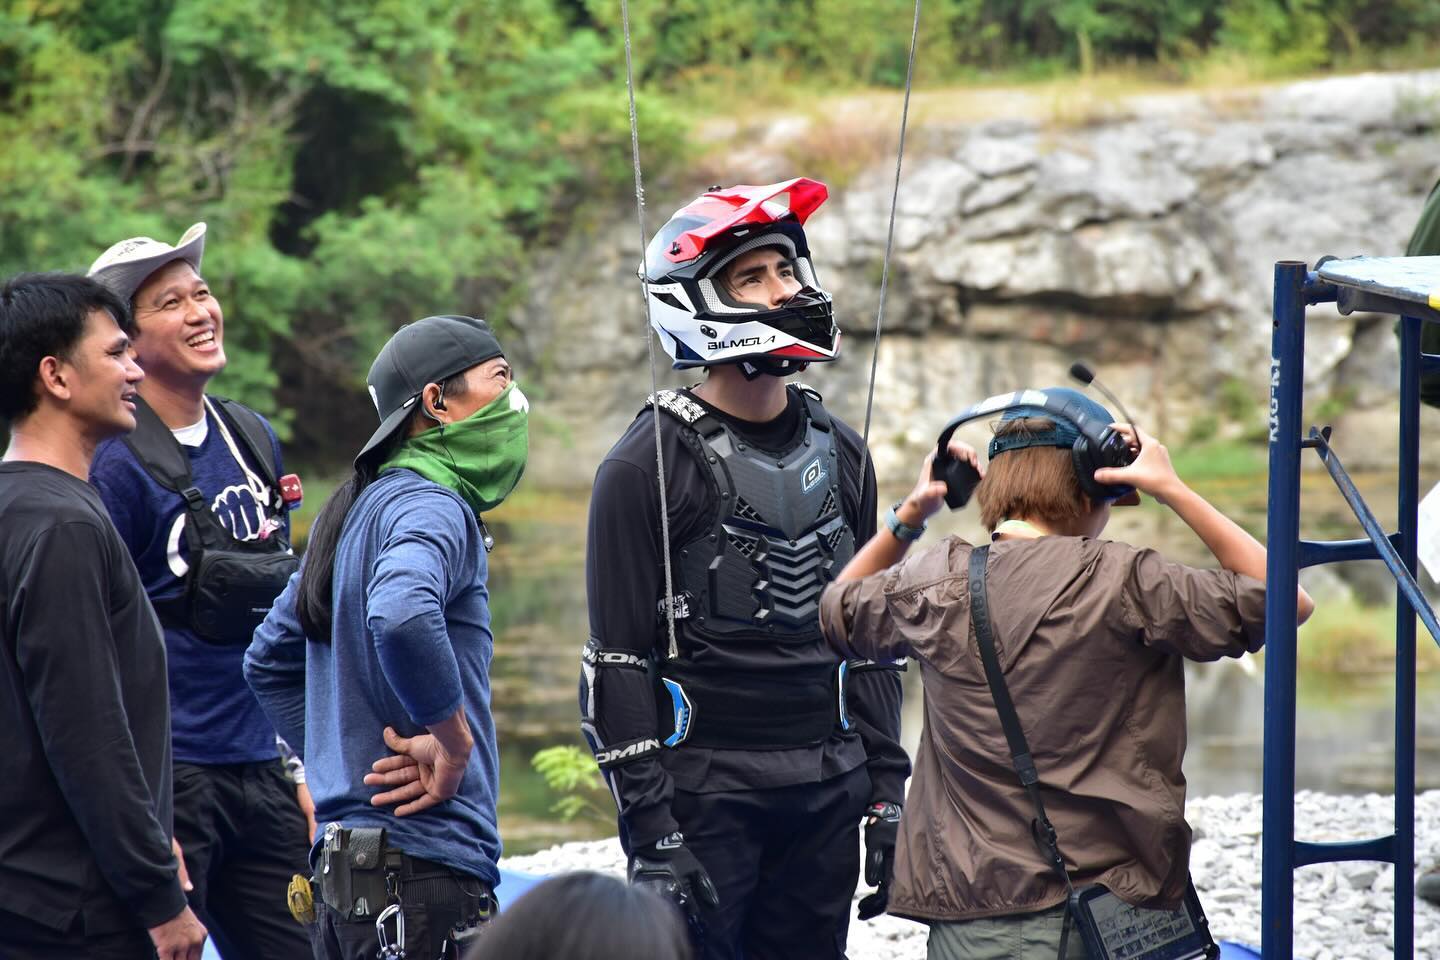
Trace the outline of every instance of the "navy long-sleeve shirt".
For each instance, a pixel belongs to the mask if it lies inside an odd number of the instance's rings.
[[[367,487],[351,508],[336,549],[332,599],[333,622],[330,642],[306,641],[296,613],[297,572],[258,629],[245,656],[245,676],[278,732],[303,757],[319,823],[337,822],[346,827],[385,827],[393,844],[407,853],[446,864],[495,885],[500,848],[495,809],[498,790],[498,759],[490,701],[489,665],[494,651],[486,586],[487,560],[477,519],[459,495],[408,470],[389,471]],[[387,754],[382,731],[392,725],[403,736],[414,736],[454,713],[463,703],[475,744],[457,795],[434,808],[405,818],[369,803],[377,790],[362,783],[373,762]]]

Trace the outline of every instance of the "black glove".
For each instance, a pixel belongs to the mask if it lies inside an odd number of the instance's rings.
[[[693,929],[700,930],[700,904],[712,910],[719,906],[719,897],[705,869],[694,855],[684,844],[683,835],[677,831],[647,846],[633,851],[629,863],[629,880],[634,885],[647,887],[679,907]]]
[[[864,877],[866,885],[878,888],[875,892],[863,898],[858,905],[857,917],[864,922],[884,913],[888,905],[889,890],[893,872],[894,855],[902,809],[900,804],[889,802],[876,802],[867,809],[864,832],[865,854]]]

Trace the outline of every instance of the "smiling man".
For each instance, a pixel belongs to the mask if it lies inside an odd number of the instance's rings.
[[[0,720],[7,743],[0,759],[0,921],[6,958],[199,958],[206,932],[187,905],[171,843],[172,794],[168,702],[152,685],[166,660],[159,628],[132,561],[86,478],[95,449],[107,438],[133,430],[141,373],[131,354],[132,323],[122,302],[95,282],[71,274],[21,275],[0,287],[0,418],[11,430],[0,475]]]
[[[306,871],[310,830],[277,752],[275,732],[244,680],[241,660],[253,632],[297,565],[289,549],[286,506],[280,488],[281,462],[278,442],[267,421],[244,405],[206,394],[208,382],[226,366],[224,313],[201,272],[206,230],[203,222],[188,229],[175,247],[142,236],[121,241],[104,252],[91,267],[89,275],[129,304],[135,320],[135,358],[144,372],[134,434],[100,444],[90,473],[131,556],[164,628],[172,713],[175,790],[175,838],[192,882],[191,901],[226,957],[304,958],[309,954],[305,932],[288,914],[284,895],[291,876]]]

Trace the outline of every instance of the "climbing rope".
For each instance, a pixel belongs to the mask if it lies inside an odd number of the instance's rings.
[[[870,455],[868,440],[871,425],[874,393],[878,363],[878,355],[881,339],[896,216],[911,93],[921,10],[921,0],[915,0],[904,95],[887,236],[883,262],[876,321],[862,442],[861,487]]]
[[[653,425],[657,460],[657,476],[665,591],[665,611],[668,639],[668,655],[672,660],[678,656],[674,621],[675,617],[668,513],[666,476],[662,444],[654,339],[651,330],[651,308],[645,272],[647,237],[644,216],[644,193],[639,144],[629,17],[627,0],[621,0],[627,86],[639,240],[641,261],[638,277],[645,309],[645,339],[647,344],[651,384]]]

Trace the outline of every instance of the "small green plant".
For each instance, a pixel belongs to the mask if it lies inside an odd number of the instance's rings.
[[[1335,676],[1386,673],[1393,669],[1395,652],[1396,604],[1368,605],[1351,599],[1317,602],[1314,614],[1298,631],[1300,665],[1302,669]],[[1423,625],[1417,624],[1416,658],[1418,671],[1429,672],[1440,667],[1440,650],[1430,639]]]
[[[1212,414],[1203,414],[1194,418],[1191,422],[1185,436],[1185,441],[1189,446],[1207,442],[1215,438],[1219,429],[1219,418]]]
[[[562,796],[549,808],[567,822],[581,816],[607,823],[613,820],[614,815],[608,792],[593,756],[573,744],[543,748],[532,757],[531,765],[543,778],[548,788]]]
[[[1229,440],[1213,440],[1192,445],[1187,443],[1171,450],[1171,457],[1177,471],[1187,482],[1202,483],[1217,481],[1243,480],[1264,476],[1266,469],[1266,451],[1243,441]]]
[[[1219,384],[1218,403],[1222,415],[1230,422],[1240,424],[1254,420],[1263,408],[1263,396],[1243,380],[1236,377],[1228,377]]]
[[[1311,416],[1318,424],[1330,424],[1341,416],[1355,404],[1356,396],[1355,390],[1350,387],[1343,387],[1333,391],[1330,395],[1319,401],[1314,407]]]

